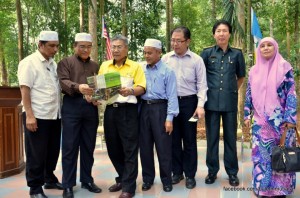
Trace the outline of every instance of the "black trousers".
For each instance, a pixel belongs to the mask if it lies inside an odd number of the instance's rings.
[[[160,103],[158,104],[142,104],[141,110],[140,121],[140,155],[142,167],[142,171],[143,181],[149,183],[153,183],[155,176],[154,151],[154,142],[157,153],[159,164],[160,173],[160,177],[163,185],[171,185],[172,183],[171,179],[172,165],[172,135],[166,134],[165,123],[167,115],[167,103]]]
[[[110,159],[118,174],[118,177],[116,177],[116,182],[122,183],[122,188],[123,192],[134,193],[136,188],[136,181],[138,173],[138,111],[136,104],[128,104],[127,106],[115,107],[108,105],[106,108],[104,116],[104,129],[107,148]]]
[[[172,170],[173,174],[179,175],[184,173],[186,177],[194,178],[197,170],[197,141],[196,137],[197,131],[197,122],[190,122],[188,121],[193,115],[196,109],[198,100],[196,94],[195,97],[188,98],[178,99],[179,105],[179,112],[178,116],[174,118],[173,122],[173,126],[172,161]]]
[[[219,163],[219,149],[220,127],[220,120],[222,116],[223,131],[224,147],[224,161],[225,169],[228,175],[232,174],[236,175],[238,172],[238,164],[236,143],[237,137],[237,112],[224,112],[212,111],[206,110],[205,114],[206,130],[207,145],[206,164],[208,168],[209,173],[217,174],[220,168]]]
[[[23,116],[23,120],[25,135],[25,143],[26,165],[26,176],[27,184],[30,188],[30,194],[37,194],[43,192],[42,187],[45,183],[57,183],[58,181],[57,177],[53,173],[56,168],[60,150],[61,130],[61,119],[51,120],[37,119],[37,125],[38,127],[36,132],[29,131],[26,127],[26,114],[24,111]]]
[[[93,157],[96,141],[97,128],[99,123],[98,118],[98,112],[97,107],[91,104],[86,102],[82,97],[72,97],[65,95],[63,100],[62,113],[63,132],[62,135],[62,164],[63,174],[62,183],[64,188],[70,188],[76,185],[76,180],[77,162],[79,150],[80,148],[80,182],[89,183],[94,181],[92,175],[92,167],[94,163],[94,157]]]

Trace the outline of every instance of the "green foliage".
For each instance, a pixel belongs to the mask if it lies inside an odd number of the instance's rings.
[[[182,0],[174,1],[174,23],[175,27],[178,26],[185,26],[189,28],[191,32],[191,40],[192,40],[190,48],[193,51],[198,54],[204,49],[202,48],[212,45],[214,42],[212,31],[212,27],[215,21],[215,20],[210,17],[212,12],[211,8],[210,1],[204,0],[188,0],[190,1]],[[220,9],[217,7],[217,11]]]
[[[17,78],[16,73],[17,75],[18,53],[17,32],[14,21],[16,21],[15,4],[13,0],[2,0],[1,4],[0,15],[0,29],[1,27],[0,34],[0,43],[4,48],[4,56],[2,57],[5,61],[5,64],[7,68],[8,74],[8,78],[9,84],[13,85],[13,86],[17,85]]]
[[[164,5],[162,1],[152,0],[147,0],[141,1],[135,0],[127,1],[127,23],[129,43],[129,57],[136,60],[143,60],[142,48],[144,41],[148,38],[154,38],[161,39],[159,32],[162,22],[160,17],[163,13]],[[117,34],[121,34],[122,27],[121,24],[121,1],[117,0],[115,4],[107,4],[107,10],[108,10],[106,15],[107,23],[110,33],[111,38],[112,37]]]
[[[224,8],[223,13],[224,11],[223,19],[229,21],[232,26],[232,35],[237,34],[241,36],[241,38],[244,38],[245,34],[238,20],[238,4],[241,2],[238,0],[234,1],[230,0],[224,0],[223,4],[224,6]]]
[[[73,52],[72,44],[76,33],[79,32],[79,3],[82,1],[84,5],[84,16],[85,22],[84,31],[88,32],[88,7],[90,0],[66,0],[67,24],[65,24],[64,16],[65,12],[64,4],[65,0],[21,0],[24,29],[24,48],[25,56],[29,55],[37,49],[36,44],[38,34],[42,30],[53,30],[58,31],[60,40],[61,47],[59,53],[55,58],[58,62],[62,57],[71,55]],[[242,35],[237,18],[237,8],[236,3],[242,0],[215,0],[215,6],[216,18],[212,18],[212,0],[173,0],[173,14],[174,26],[184,25],[190,29],[192,34],[191,50],[198,54],[206,47],[215,43],[212,33],[212,27],[216,19],[218,19],[224,17],[232,22],[235,31]],[[296,74],[300,73],[299,69],[296,65],[296,59],[300,46],[299,42],[294,42],[295,28],[295,6],[298,0],[290,0],[286,1],[276,0],[257,0],[252,0],[252,6],[256,13],[263,36],[270,36],[270,19],[273,19],[273,35],[278,42],[280,47],[280,51],[283,55],[295,68]],[[128,36],[130,43],[129,57],[135,60],[143,60],[142,48],[146,38],[156,38],[161,40],[166,43],[165,37],[166,33],[165,26],[166,19],[165,6],[165,0],[127,0],[127,20]],[[16,74],[18,62],[18,35],[16,14],[15,7],[15,0],[1,0],[0,19],[0,43],[4,48],[4,57],[9,73],[9,80],[11,84],[17,84],[17,79]],[[111,37],[122,32],[121,0],[105,0],[105,13],[107,26]],[[289,31],[291,44],[290,58],[287,58],[287,31]],[[101,27],[98,25],[98,40],[101,41]],[[99,47],[99,56],[101,61],[102,48]],[[98,12],[98,19],[100,24],[101,17]],[[287,20],[289,25],[286,25]]]

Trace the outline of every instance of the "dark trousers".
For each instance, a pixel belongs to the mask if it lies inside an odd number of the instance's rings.
[[[161,103],[157,104],[142,104],[140,119],[140,155],[142,167],[142,171],[143,181],[149,183],[153,183],[155,176],[154,151],[154,142],[157,153],[159,164],[160,173],[160,177],[163,185],[171,185],[172,159],[172,135],[166,134],[165,124],[167,113],[167,103]]]
[[[25,143],[26,165],[26,176],[27,184],[30,188],[30,194],[37,194],[43,192],[42,187],[45,183],[57,183],[58,181],[57,177],[53,173],[56,168],[60,150],[61,128],[61,119],[51,120],[37,119],[37,125],[38,127],[36,132],[29,131],[26,127],[26,114],[24,111],[23,116],[23,120],[25,135]]]
[[[80,148],[80,182],[87,183],[93,182],[92,171],[92,167],[94,163],[94,157],[93,157],[96,141],[96,136],[98,124],[98,114],[97,107],[91,104],[86,102],[82,97],[72,97],[65,95],[63,100],[62,113],[63,132],[62,135],[62,162],[63,174],[62,183],[64,188],[68,188],[72,187],[76,185],[76,180],[77,162],[79,150]]]
[[[136,104],[128,104],[128,106],[116,107],[109,105],[106,108],[104,116],[104,129],[107,148],[109,157],[118,174],[118,177],[116,177],[116,182],[122,183],[123,192],[134,193],[136,188],[136,180],[138,173],[138,110]]]
[[[220,168],[219,163],[219,149],[220,127],[220,120],[222,116],[223,131],[224,147],[224,161],[225,169],[228,175],[233,173],[234,175],[238,173],[238,164],[236,143],[237,135],[237,112],[224,112],[212,111],[206,110],[205,114],[206,130],[207,145],[206,164],[208,168],[209,173],[217,174]]]
[[[190,122],[188,121],[193,115],[196,109],[198,100],[196,94],[195,97],[188,98],[178,99],[179,103],[179,112],[178,116],[174,118],[173,123],[172,158],[172,168],[173,174],[178,175],[184,172],[186,177],[194,178],[197,170],[197,141],[196,137],[197,131],[197,122]]]

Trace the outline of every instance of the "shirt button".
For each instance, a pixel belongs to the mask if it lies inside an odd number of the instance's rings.
[[[220,81],[220,83],[223,83],[223,81]]]
[[[222,90],[222,88],[219,89]]]
[[[223,69],[223,67],[220,68]]]
[[[220,62],[223,63],[223,60]]]
[[[220,75],[223,76],[223,74]]]

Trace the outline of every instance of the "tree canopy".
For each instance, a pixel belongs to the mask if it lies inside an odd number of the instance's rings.
[[[129,53],[130,58],[139,61],[143,60],[143,44],[146,38],[156,38],[162,40],[165,53],[167,49],[166,31],[167,21],[166,5],[172,5],[171,9],[173,26],[184,25],[191,29],[192,37],[191,50],[199,54],[203,48],[214,44],[211,28],[216,19],[227,18],[231,20],[236,30],[234,34],[238,36],[238,43],[232,39],[232,44],[243,45],[252,45],[248,36],[250,31],[247,23],[249,16],[248,9],[251,5],[256,13],[263,36],[273,36],[279,43],[280,51],[287,60],[291,62],[295,70],[299,75],[300,62],[299,54],[300,50],[299,33],[299,14],[300,0],[294,0],[200,0],[166,0],[151,0],[97,0],[96,18],[96,22],[89,23],[89,13],[93,7],[90,0],[2,0],[0,14],[0,68],[1,84],[14,86],[18,85],[16,74],[19,58],[18,41],[23,40],[22,49],[25,57],[36,50],[37,36],[41,30],[51,30],[58,31],[61,49],[55,58],[58,62],[60,59],[73,53],[72,46],[75,34],[81,31],[89,31],[89,25],[96,29],[97,42],[93,44],[98,46],[97,58],[100,64],[104,59],[105,43],[101,37],[101,17],[103,10],[109,32],[111,37],[117,34],[124,34],[124,26],[130,42]],[[23,24],[23,33],[21,38],[18,34],[20,30],[17,20]],[[17,1],[20,1],[20,8],[21,20],[17,15]],[[245,55],[250,54],[249,50],[244,48]],[[83,22],[79,22],[82,15]]]

